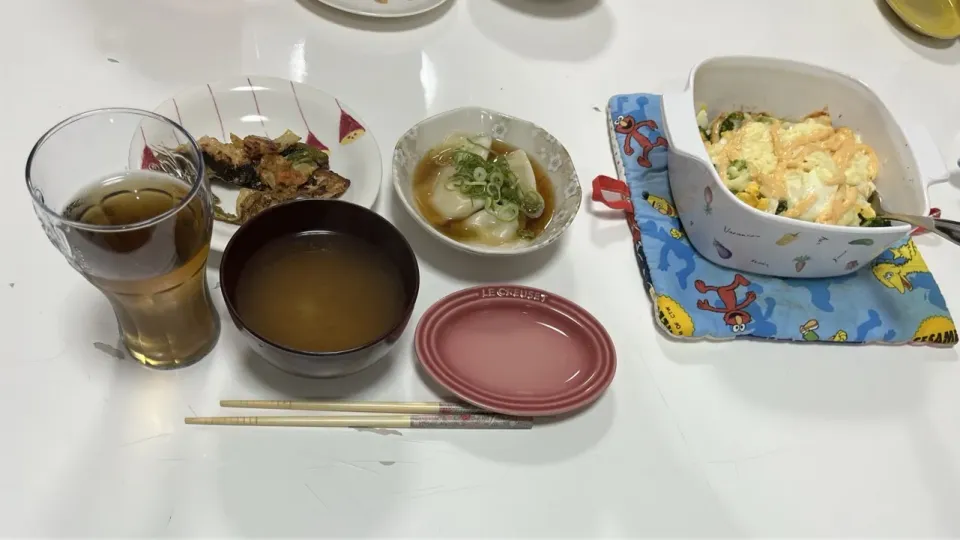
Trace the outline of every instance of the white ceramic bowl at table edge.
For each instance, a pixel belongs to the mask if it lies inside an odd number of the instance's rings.
[[[670,143],[668,161],[670,184],[677,210],[688,238],[701,255],[719,265],[748,272],[785,277],[819,278],[849,274],[868,264],[887,248],[910,232],[910,225],[873,228],[817,224],[761,212],[736,198],[723,184],[710,159],[700,137],[696,116],[699,104],[706,105],[710,118],[722,111],[761,110],[780,117],[802,117],[827,105],[836,125],[851,127],[874,149],[881,163],[876,186],[888,210],[918,215],[928,215],[927,186],[947,180],[948,174],[936,147],[923,127],[904,130],[881,100],[862,82],[845,74],[801,62],[759,57],[718,57],[705,60],[692,69],[685,92],[663,96],[664,131]]]
[[[542,128],[530,122],[488,109],[475,107],[463,107],[438,114],[420,122],[406,132],[397,142],[393,158],[393,185],[400,199],[412,217],[433,236],[452,247],[474,254],[499,256],[525,254],[541,249],[557,240],[570,225],[578,212],[582,198],[582,190],[570,155],[558,140]],[[554,214],[544,231],[526,246],[490,246],[460,242],[445,235],[433,227],[421,214],[417,208],[413,191],[413,176],[418,163],[431,150],[443,142],[451,133],[473,133],[489,135],[526,152],[532,161],[537,161],[549,175],[554,189]]]

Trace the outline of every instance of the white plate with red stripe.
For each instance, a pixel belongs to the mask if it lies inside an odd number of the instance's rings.
[[[207,135],[227,142],[231,133],[241,136],[256,135],[274,138],[289,129],[301,137],[303,141],[329,153],[331,170],[350,180],[351,185],[340,199],[372,209],[379,194],[382,178],[381,155],[376,141],[361,118],[342,101],[314,87],[278,78],[258,76],[241,76],[227,79],[189,89],[162,103],[154,111],[179,123],[196,139]],[[214,225],[211,248],[221,252],[238,226],[217,221]],[[238,190],[215,181],[213,189],[225,211],[233,212]]]

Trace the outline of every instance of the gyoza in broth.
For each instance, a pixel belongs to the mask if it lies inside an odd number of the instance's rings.
[[[529,158],[525,152],[488,136],[456,134],[449,137],[440,145],[429,152],[418,165],[414,177],[414,192],[418,210],[435,228],[451,238],[466,242],[495,246],[522,245],[537,237],[549,222],[553,212],[553,188],[549,178],[540,166]]]

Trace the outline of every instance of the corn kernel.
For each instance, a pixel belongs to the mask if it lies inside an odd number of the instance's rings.
[[[744,189],[745,192],[752,195],[756,197],[759,193],[759,185],[755,182],[750,182]]]
[[[750,206],[756,208],[759,202],[756,196],[752,194],[748,193],[744,191],[737,194],[737,198],[744,202]]]

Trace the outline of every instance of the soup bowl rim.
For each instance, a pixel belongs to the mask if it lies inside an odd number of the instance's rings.
[[[412,292],[405,301],[405,305],[401,317],[386,331],[364,344],[352,348],[333,351],[315,351],[298,349],[267,338],[250,327],[239,313],[226,287],[221,287],[221,294],[231,317],[242,332],[247,332],[259,342],[269,345],[284,352],[300,356],[313,357],[318,359],[342,356],[370,349],[387,340],[400,329],[408,324],[417,300],[421,281],[418,261],[415,253],[409,243],[396,226],[377,212],[358,204],[334,199],[295,199],[265,209],[240,226],[230,239],[222,254],[218,275],[221,284],[225,282],[225,269],[228,265],[231,250],[258,221],[273,219],[286,209],[296,204],[348,205],[361,213],[369,213],[376,217],[378,222],[393,230],[402,241],[403,248],[408,252],[413,262],[413,283]],[[321,229],[308,229],[297,233],[312,231],[320,233]],[[357,237],[348,231],[333,231]],[[277,239],[273,236],[268,242]],[[399,268],[399,264],[391,259]]]

